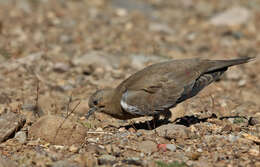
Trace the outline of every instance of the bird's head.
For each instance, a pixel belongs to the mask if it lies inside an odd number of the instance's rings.
[[[88,104],[89,106],[89,110],[86,116],[87,120],[94,112],[98,111],[99,112],[107,113],[108,111],[107,112],[108,105],[112,97],[112,89],[100,89],[102,90],[98,90],[90,96]]]

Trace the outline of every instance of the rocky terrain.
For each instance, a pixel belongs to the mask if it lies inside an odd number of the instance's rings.
[[[174,1],[152,0],[28,0],[0,0],[0,154],[0,166],[35,166],[72,167],[113,166],[175,167],[242,166],[260,166],[259,146],[260,142],[260,33],[260,0],[245,1],[241,0],[190,0]],[[230,68],[219,82],[212,84],[195,97],[182,103],[172,110],[172,117],[169,123],[157,122],[151,129],[147,126],[152,118],[146,117],[125,121],[118,120],[97,112],[87,120],[84,116],[88,110],[88,98],[97,88],[114,87],[133,73],[150,64],[171,59],[198,57],[212,59],[226,59],[235,58],[240,56],[255,56],[256,60],[246,64]]]

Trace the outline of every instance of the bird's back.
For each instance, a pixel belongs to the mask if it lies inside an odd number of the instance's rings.
[[[142,70],[137,72],[121,83],[118,87],[119,90],[123,90],[126,88],[132,90],[149,87],[164,82],[175,81],[177,85],[179,83],[184,83],[190,80],[195,79],[204,71],[209,68],[210,65],[203,60],[201,59],[184,59],[182,60],[173,60],[159,63],[151,65],[147,67]]]

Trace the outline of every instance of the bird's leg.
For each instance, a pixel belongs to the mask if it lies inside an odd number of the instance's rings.
[[[156,130],[156,122],[158,122],[160,117],[160,115],[158,114],[153,116],[153,121],[152,119],[153,122],[155,134],[158,136],[158,134]]]
[[[154,130],[155,128],[156,123],[159,119],[159,115],[154,115],[152,120],[151,121],[147,121],[148,129],[151,130],[152,130],[151,123],[152,121]]]
[[[153,121],[152,119],[154,130],[156,126],[156,123],[159,121],[160,115],[158,114],[153,116]]]

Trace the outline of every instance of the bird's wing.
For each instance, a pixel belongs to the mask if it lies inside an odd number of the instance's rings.
[[[183,91],[183,88],[179,88],[165,86],[160,88],[152,88],[154,92],[150,92],[148,89],[134,90],[127,90],[122,96],[120,103],[123,109],[131,114],[136,115],[143,115],[141,116],[148,115],[155,115],[162,111],[175,105],[177,100],[181,95]],[[168,90],[171,89],[170,91]]]
[[[154,71],[153,69],[147,70],[150,72],[145,74],[147,75],[134,82],[128,84],[122,96],[120,103],[122,108],[127,112],[134,115],[155,115],[166,109],[170,108],[175,106],[177,101],[182,97],[183,93],[190,91],[195,83],[197,78],[201,75],[200,69],[199,67],[200,63],[189,63],[188,61],[189,66],[181,69],[168,69],[164,70],[159,67],[155,67],[160,71]],[[167,65],[174,65],[179,66],[173,63]],[[170,67],[165,66],[164,69]]]

